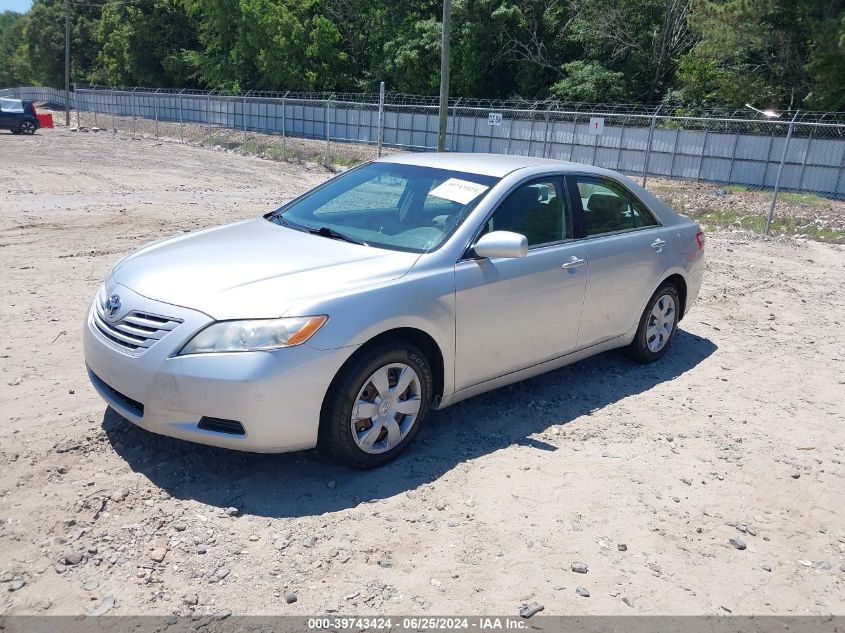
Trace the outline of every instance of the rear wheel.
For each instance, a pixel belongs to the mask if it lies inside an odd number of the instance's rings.
[[[648,303],[641,317],[636,335],[627,350],[629,355],[634,359],[643,363],[654,362],[663,356],[668,349],[675,335],[677,329],[680,306],[679,294],[674,284],[667,282],[659,287]]]
[[[320,447],[338,461],[352,468],[371,469],[388,463],[397,457],[415,437],[427,413],[432,393],[432,374],[427,360],[419,349],[412,345],[396,340],[373,348],[342,369],[331,385],[323,406],[320,425]]]
[[[31,135],[35,133],[36,129],[35,125],[32,121],[27,120],[20,122],[19,130],[22,134]]]

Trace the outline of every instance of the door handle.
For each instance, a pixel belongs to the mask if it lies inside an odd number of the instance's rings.
[[[659,238],[657,238],[651,243],[651,247],[655,249],[657,252],[661,252],[663,247],[666,243],[667,242]]]
[[[586,263],[586,259],[582,259],[572,256],[569,261],[566,262],[561,265],[561,269],[571,269],[578,268],[582,266]]]

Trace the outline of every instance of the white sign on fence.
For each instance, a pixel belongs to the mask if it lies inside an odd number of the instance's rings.
[[[604,131],[604,118],[600,117],[591,117],[589,125],[589,133],[595,135],[602,135]]]
[[[488,124],[491,126],[502,126],[502,113],[492,112],[488,114]]]

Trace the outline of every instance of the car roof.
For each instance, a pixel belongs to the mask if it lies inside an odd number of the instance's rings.
[[[379,158],[376,162],[383,162],[423,166],[501,178],[517,170],[535,167],[545,167],[562,171],[619,177],[618,173],[605,169],[586,164],[527,156],[485,153],[419,152],[417,153],[394,154]]]

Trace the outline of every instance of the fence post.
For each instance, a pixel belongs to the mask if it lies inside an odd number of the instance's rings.
[[[180,143],[184,143],[183,128],[183,104],[182,95],[184,91],[184,88],[180,90],[178,95],[179,113],[179,123],[180,139]]]
[[[211,132],[211,128],[210,105],[210,98],[213,91],[207,92],[206,105],[206,136],[210,138]]]
[[[93,100],[94,125],[94,127],[98,127],[98,115],[99,103],[100,99],[98,94]]]
[[[767,219],[765,231],[766,235],[770,235],[773,218],[780,182],[785,161],[793,130],[795,121],[800,111],[796,110],[795,114],[790,122],[787,135],[785,140],[780,163],[776,178],[772,199]]]
[[[244,95],[243,100],[243,110],[242,115],[243,133],[244,141],[246,141],[247,135],[247,122],[246,113],[247,101],[247,97],[251,91],[247,91]]]
[[[378,118],[377,141],[377,157],[381,157],[383,149],[384,113],[385,89],[385,84],[382,80],[379,89]]]
[[[457,116],[457,109],[458,105],[462,98],[463,97],[459,97],[453,105],[452,124],[452,151],[456,153],[458,148],[459,128],[459,122]]]
[[[573,119],[573,123],[572,134],[570,145],[570,151],[567,160],[571,162],[574,153],[575,137],[577,132],[577,128],[578,112]]]
[[[115,120],[117,105],[116,97],[115,93],[113,89],[110,90],[111,93],[112,111],[112,131],[116,133],[116,127]]]
[[[76,83],[73,83],[73,93],[72,100],[75,107],[76,113],[76,118],[77,128],[81,127],[80,126],[80,117],[79,104],[79,100]]]
[[[282,130],[283,152],[283,160],[287,161],[286,144],[286,97],[289,92],[288,90],[282,98],[282,107],[283,111],[282,124]]]
[[[548,139],[549,123],[550,113],[547,108],[545,115],[545,126],[544,133],[543,150],[542,157],[546,158],[547,155]]]
[[[136,133],[136,122],[135,107],[135,103],[134,94],[136,89],[134,87],[130,93],[130,105],[132,117],[132,136],[134,137]]]
[[[653,114],[649,130],[648,140],[644,162],[642,182],[642,186],[645,187],[647,181],[648,169],[650,158],[652,142],[656,121],[657,115],[659,113],[661,106],[659,105]]]
[[[154,103],[155,125],[155,138],[158,139],[158,120],[159,122],[158,115],[158,93],[159,89],[157,88],[154,93]]]
[[[330,121],[331,103],[334,93],[332,93],[328,98],[326,102],[324,121],[325,128],[326,146],[324,160],[325,165],[330,165]]]

